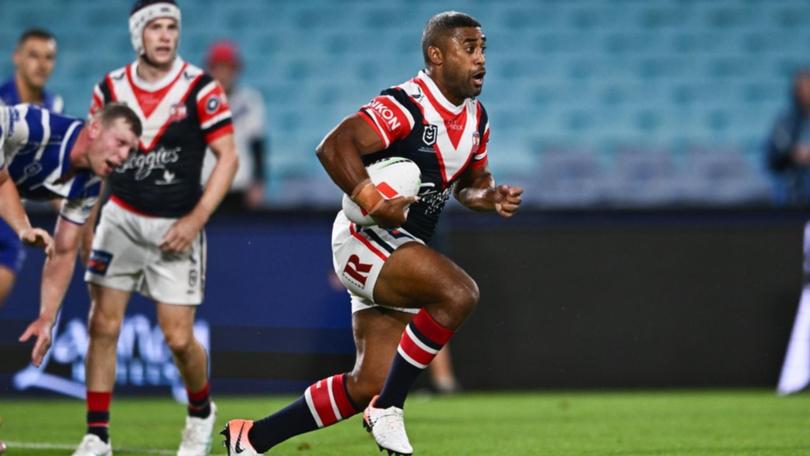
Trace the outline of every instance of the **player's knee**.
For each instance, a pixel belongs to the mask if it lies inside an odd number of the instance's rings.
[[[102,315],[93,313],[90,317],[88,325],[88,330],[90,337],[96,340],[117,341],[120,330],[121,321],[113,318],[108,318]]]
[[[478,286],[471,278],[467,280],[460,281],[453,286],[444,288],[444,300],[447,304],[448,309],[454,314],[465,317],[473,311],[479,301],[480,296]]]
[[[194,342],[193,336],[180,331],[168,331],[164,333],[165,339],[167,345],[174,354],[181,357],[187,353],[192,349]]]

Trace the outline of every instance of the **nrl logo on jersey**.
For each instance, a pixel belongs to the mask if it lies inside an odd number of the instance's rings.
[[[431,146],[436,143],[436,138],[438,133],[438,129],[436,125],[430,124],[425,126],[423,133],[422,139],[425,145]]]

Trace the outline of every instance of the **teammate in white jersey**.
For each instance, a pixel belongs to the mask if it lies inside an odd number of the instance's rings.
[[[32,352],[32,362],[38,366],[50,345],[51,331],[73,272],[85,222],[100,193],[101,179],[126,160],[136,147],[141,130],[140,121],[131,109],[122,104],[111,104],[93,116],[89,122],[56,114],[32,105],[19,105],[12,107],[0,107],[0,183],[0,201],[19,204],[18,194],[30,199],[50,200],[61,199],[61,207],[55,229],[53,253],[46,259],[43,270],[40,316],[28,327],[20,339],[23,343],[33,336],[37,339]],[[25,215],[23,211],[10,225],[16,229]]]
[[[430,18],[423,33],[422,46],[426,68],[411,80],[385,91],[331,131],[317,148],[318,158],[335,183],[378,222],[373,226],[356,226],[340,211],[333,226],[332,248],[335,271],[350,294],[356,350],[356,361],[353,371],[323,379],[310,386],[295,403],[259,421],[230,420],[223,432],[230,455],[250,456],[262,453],[288,438],[345,420],[365,408],[363,422],[381,448],[390,454],[407,455],[414,453],[404,428],[404,402],[411,385],[476,306],[479,295],[476,282],[451,260],[425,245],[451,192],[468,209],[496,212],[503,217],[512,217],[520,206],[522,189],[506,185],[496,186],[487,166],[489,125],[483,105],[475,98],[481,93],[485,72],[485,38],[478,22],[464,13],[446,12]],[[393,156],[409,158],[420,167],[422,184],[418,201],[412,197],[385,198],[369,178],[364,165]]]
[[[209,454],[217,407],[210,401],[207,353],[193,332],[197,304],[202,304],[205,281],[206,245],[203,227],[224,196],[238,167],[229,105],[221,86],[209,75],[177,56],[181,24],[181,11],[172,0],[137,0],[131,11],[129,21],[131,40],[137,56],[135,62],[106,74],[94,90],[91,113],[112,101],[125,101],[140,117],[145,129],[137,152],[109,177],[110,201],[101,211],[101,220],[96,230],[85,280],[89,283],[92,302],[89,317],[89,341],[86,360],[87,432],[73,455],[108,455],[112,453],[109,431],[110,405],[115,382],[116,348],[125,311],[131,294],[136,292],[155,301],[157,319],[186,388],[189,401],[185,426],[177,454],[181,456],[196,456]],[[206,148],[210,148],[218,158],[206,186],[201,186],[201,170]]]

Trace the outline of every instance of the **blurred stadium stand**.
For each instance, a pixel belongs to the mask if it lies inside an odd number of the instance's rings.
[[[463,8],[483,22],[488,39],[488,77],[482,98],[492,122],[491,164],[500,182],[516,181],[527,187],[527,201],[540,206],[628,206],[757,204],[768,201],[770,188],[759,148],[777,112],[786,105],[790,74],[805,61],[810,45],[810,4],[805,0],[655,0],[466,1]],[[198,65],[208,44],[219,38],[230,37],[240,45],[246,60],[245,82],[260,88],[267,98],[271,144],[269,199],[274,206],[338,206],[339,196],[314,157],[313,149],[330,128],[382,89],[411,77],[422,64],[419,42],[424,20],[440,10],[460,7],[457,2],[436,1],[238,0],[179,0],[184,13],[180,54]],[[67,112],[81,116],[88,106],[92,86],[104,72],[133,60],[126,24],[130,0],[6,0],[0,18],[0,53],[8,56],[19,33],[27,26],[44,26],[59,38],[60,53],[52,87],[65,96]],[[0,76],[12,74],[10,58],[0,59]]]

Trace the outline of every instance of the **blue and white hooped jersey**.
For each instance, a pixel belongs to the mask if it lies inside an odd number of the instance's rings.
[[[89,169],[71,170],[70,161],[70,152],[84,124],[82,120],[56,114],[36,106],[24,104],[13,106],[0,106],[0,170],[7,169],[21,196],[30,199],[42,199],[63,198],[60,216],[71,222],[81,224],[87,219],[100,193],[101,187],[101,178],[94,175]]]
[[[0,85],[0,105],[6,105],[11,106],[24,103],[21,99],[17,85],[14,76]],[[47,90],[43,90],[42,97],[43,98],[41,106],[52,112],[63,113],[64,103],[62,97]]]

